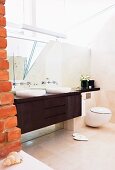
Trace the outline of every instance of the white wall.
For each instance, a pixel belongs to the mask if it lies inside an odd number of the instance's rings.
[[[30,80],[29,81],[41,83],[44,79],[48,77],[49,78],[56,81],[61,85],[65,86],[76,87],[80,85],[80,75],[83,74],[90,74],[90,50],[87,48],[75,46],[71,45],[72,44],[63,43],[55,41],[51,41],[51,42],[47,44],[47,45],[44,49],[39,56],[37,60],[28,74],[26,78],[26,80]]]
[[[80,85],[80,78],[81,74],[86,75],[86,74],[90,75],[90,50],[86,47],[81,47],[73,45],[67,43],[63,43],[62,46],[63,59],[62,64],[62,83],[63,85],[67,85],[73,87],[81,86]]]
[[[80,20],[80,21],[73,25],[70,30],[68,28],[67,35],[67,42],[77,45],[82,46],[90,47],[90,46],[95,40],[98,35],[107,22],[115,12],[115,5],[113,8],[109,8],[109,9],[99,13],[96,13],[96,11],[100,11],[103,5],[103,10],[104,8],[103,4],[102,2],[101,6],[99,2],[98,4],[96,0],[96,5],[98,5],[101,7],[96,7],[94,11],[95,11],[96,14],[94,15],[93,13],[89,18],[88,14],[88,12],[86,16],[83,14],[84,18],[85,16],[86,18]],[[85,12],[87,12],[87,7],[85,7]],[[81,9],[81,13],[83,13],[83,12]],[[93,9],[92,6],[91,9]],[[90,10],[89,13],[91,12]]]
[[[96,83],[101,89],[100,94],[96,96],[96,99],[97,105],[104,106],[110,108],[112,111],[113,116],[112,117],[112,121],[115,122],[115,13],[106,23],[99,34],[94,44],[92,44],[91,51],[91,73],[95,80],[96,78]]]
[[[5,5],[6,7],[6,17],[8,22],[10,22],[18,24],[22,24],[23,22],[23,0],[16,0],[18,1],[14,0],[9,0],[11,1],[7,0],[6,1]]]

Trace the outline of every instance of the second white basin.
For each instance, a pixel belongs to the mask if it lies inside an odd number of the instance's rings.
[[[25,89],[23,90],[17,90],[16,92],[16,96],[21,97],[31,97],[38,96],[42,96],[46,94],[46,90],[44,89]]]
[[[60,93],[67,93],[72,91],[70,87],[59,87],[55,86],[57,87],[47,87],[46,90],[47,93],[55,94]]]

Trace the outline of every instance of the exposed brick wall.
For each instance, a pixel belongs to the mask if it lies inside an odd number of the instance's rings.
[[[6,59],[7,57],[7,51],[4,49],[0,49],[0,59],[3,59],[1,58]]]
[[[4,4],[0,3],[0,15],[3,16],[5,15],[5,8]]]
[[[0,0],[1,5],[2,4],[5,4],[5,0]]]
[[[0,48],[3,49],[7,47],[7,40],[4,38],[0,37]]]
[[[6,18],[2,16],[0,16],[0,25],[5,27],[6,25]]]
[[[4,81],[0,81],[0,92],[6,92],[10,91],[12,87],[11,82]]]
[[[11,83],[9,81],[9,73],[8,71],[9,67],[9,63],[7,60],[7,52],[5,48],[7,47],[7,32],[5,26],[6,26],[5,9],[5,0],[0,0],[0,158],[1,158],[7,155],[9,152],[14,151],[19,151],[21,148],[21,141],[20,143],[21,135],[21,131],[20,129],[15,126],[17,126],[16,107],[13,105],[14,101],[14,96],[10,91],[12,87]]]

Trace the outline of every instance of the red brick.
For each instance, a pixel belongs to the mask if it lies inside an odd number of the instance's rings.
[[[0,81],[3,80],[4,81],[9,80],[9,72],[6,70],[0,70]]]
[[[20,151],[22,149],[21,142],[19,140],[14,142],[9,142],[4,145],[4,146],[0,148],[0,158],[2,158],[8,155],[10,152],[15,151]]]
[[[5,50],[1,50],[0,48],[0,58],[2,58],[6,59],[7,57],[7,51]]]
[[[0,27],[0,37],[2,37],[6,38],[7,37],[7,33],[6,28],[2,27]]]
[[[0,0],[0,3],[5,4],[5,1],[7,0]]]
[[[0,105],[13,104],[14,102],[14,95],[11,93],[6,92],[2,92],[1,94],[0,92]]]
[[[0,150],[3,146],[4,148],[5,143],[4,141],[4,143],[0,143]]]
[[[5,123],[4,124],[5,127],[3,128],[7,129],[12,128],[17,126],[17,116],[12,116],[14,117],[9,117],[6,119],[4,119]]]
[[[12,89],[12,85],[11,82],[4,81],[0,81],[0,92],[7,92],[11,90]]]
[[[0,119],[2,119],[12,116],[16,115],[17,113],[15,105],[10,105],[8,106],[1,106],[0,109]]]
[[[4,121],[2,120],[0,120],[0,132],[3,132],[4,130]]]
[[[17,117],[15,116],[11,116],[13,117],[9,117],[5,119],[0,119],[0,132],[3,132],[4,130],[13,128],[17,126]]]
[[[9,129],[6,133],[7,138],[6,136],[6,138],[8,142],[14,141],[20,139],[21,137],[21,129],[16,127],[11,129]]]
[[[0,15],[5,15],[5,6],[2,4],[0,4]]]
[[[0,26],[1,26],[5,27],[6,25],[6,18],[2,16],[0,16]]]
[[[5,69],[9,69],[9,62],[8,61],[4,59],[0,59],[0,70]]]
[[[0,48],[6,48],[7,46],[7,40],[4,38],[0,37]]]
[[[0,133],[0,143],[2,143],[6,142],[6,132],[4,133]]]
[[[5,69],[9,69],[9,64],[8,60],[2,59],[0,59],[0,70]]]

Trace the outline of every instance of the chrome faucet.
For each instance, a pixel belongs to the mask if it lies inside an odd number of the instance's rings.
[[[20,82],[20,85],[29,85],[30,87],[31,83],[32,82]]]
[[[57,82],[53,80],[54,81],[50,81],[49,78],[46,78],[46,81],[42,81],[41,84],[57,84],[55,85],[59,84]]]
[[[57,81],[52,81],[52,84],[56,84],[57,85],[58,84]]]

